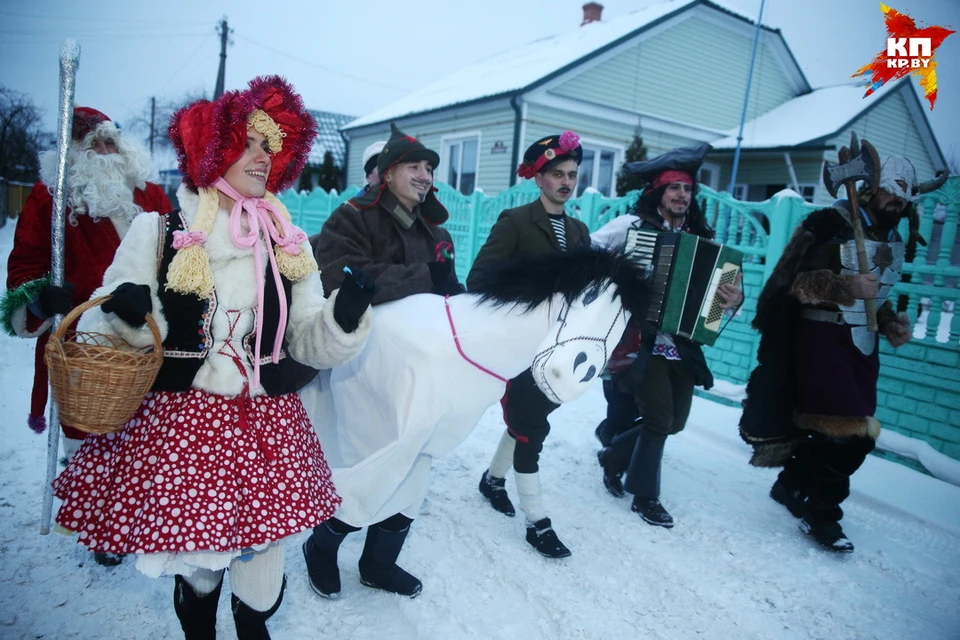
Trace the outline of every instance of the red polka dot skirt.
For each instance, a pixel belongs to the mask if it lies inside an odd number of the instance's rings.
[[[230,552],[270,543],[311,528],[329,518],[340,504],[317,438],[297,394],[274,397],[265,396],[228,398],[196,390],[185,392],[152,392],[120,433],[89,436],[54,484],[54,493],[63,502],[56,516],[57,524],[78,534],[79,541],[94,551],[131,554],[205,551]]]

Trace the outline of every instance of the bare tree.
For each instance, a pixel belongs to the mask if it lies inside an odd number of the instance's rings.
[[[55,139],[53,134],[42,130],[41,123],[43,112],[36,106],[28,95],[0,85],[0,177],[13,181],[32,182],[37,181],[39,168],[38,153],[54,146]]]
[[[206,92],[201,89],[195,89],[176,96],[167,96],[156,98],[153,106],[149,100],[143,110],[127,122],[127,128],[141,139],[146,147],[154,150],[170,148],[171,144],[168,133],[170,122],[174,113],[182,107],[201,99],[208,99]],[[151,120],[153,124],[151,131]]]

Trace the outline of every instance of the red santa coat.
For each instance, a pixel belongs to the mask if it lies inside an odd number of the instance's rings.
[[[115,227],[108,218],[95,219],[85,215],[78,215],[76,227],[67,222],[64,237],[64,279],[74,285],[73,304],[78,305],[88,300],[95,289],[102,284],[104,272],[113,260],[121,240]],[[51,270],[51,226],[53,201],[47,186],[41,182],[37,182],[22,209],[16,229],[13,248],[8,261],[7,288],[9,292],[27,283],[44,278]],[[46,408],[48,384],[47,371],[43,356],[49,333],[44,332],[38,336],[35,354],[35,371],[30,412],[30,424],[41,424]],[[135,189],[133,199],[141,209],[166,214],[173,209],[161,186],[147,182],[145,189]],[[27,310],[25,332],[34,333],[40,329],[44,321]],[[82,438],[85,434],[64,425],[66,437]]]

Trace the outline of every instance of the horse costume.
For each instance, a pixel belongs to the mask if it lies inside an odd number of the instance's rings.
[[[597,379],[632,313],[640,313],[648,292],[639,271],[620,255],[596,249],[507,265],[479,283],[475,292],[447,298],[429,294],[412,296],[377,307],[367,345],[355,360],[322,373],[299,393],[321,440],[342,503],[335,516],[355,526],[366,526],[398,512],[413,518],[427,493],[431,460],[451,451],[468,437],[486,409],[503,395],[507,380],[531,367],[537,386],[555,403],[574,401]],[[423,333],[448,339],[424,341],[416,338]],[[407,330],[416,321],[418,333]]]

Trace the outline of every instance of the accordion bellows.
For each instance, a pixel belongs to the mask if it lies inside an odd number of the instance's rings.
[[[647,319],[655,324],[662,332],[680,336],[702,344],[713,345],[719,335],[723,313],[722,300],[717,291],[720,284],[734,284],[742,266],[743,252],[692,234],[651,231],[640,229],[628,229],[625,252],[630,259],[645,270],[653,282],[654,298],[649,307]]]

